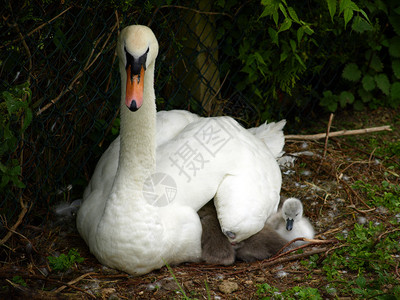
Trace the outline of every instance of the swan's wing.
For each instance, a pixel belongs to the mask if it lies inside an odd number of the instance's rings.
[[[96,229],[104,210],[106,201],[109,196],[111,189],[117,171],[119,156],[120,140],[118,136],[110,145],[108,149],[102,155],[97,165],[90,181],[84,192],[83,198],[83,202],[78,212],[77,219],[77,226],[78,230],[87,243],[89,244],[89,239],[95,237],[94,232]]]
[[[161,111],[157,113],[157,130],[156,135],[157,147],[158,147],[165,143],[169,141],[176,136],[189,124],[195,121],[197,121],[200,117],[197,115],[188,111],[180,110],[172,110],[170,111]]]
[[[275,123],[276,122],[268,123],[270,124],[265,123],[257,127],[251,128],[247,130],[253,134],[257,137],[262,140],[272,153],[276,159],[284,154],[283,149],[285,141],[283,129],[286,123],[286,120],[282,120]]]

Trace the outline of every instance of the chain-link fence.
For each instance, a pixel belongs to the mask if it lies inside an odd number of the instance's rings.
[[[0,202],[3,225],[11,226],[20,222],[28,211],[30,225],[40,224],[47,218],[54,203],[79,198],[92,173],[96,162],[101,154],[118,133],[118,109],[120,96],[119,79],[115,49],[117,36],[120,29],[129,24],[142,24],[151,26],[159,41],[160,51],[156,64],[155,83],[158,110],[179,108],[205,115],[230,114],[246,126],[260,124],[263,109],[254,105],[252,99],[258,91],[244,90],[237,83],[244,74],[239,72],[243,66],[231,50],[239,47],[251,28],[241,31],[239,22],[243,22],[243,9],[252,11],[252,18],[257,18],[263,10],[258,1],[249,1],[235,7],[229,7],[213,12],[212,1],[178,1],[173,4],[152,5],[153,1],[132,1],[126,10],[108,1],[96,0],[77,3],[66,1],[45,1],[38,4],[9,2],[0,9],[2,18],[0,70],[3,95],[8,101],[0,103],[0,115],[3,123],[1,157],[3,195]],[[294,104],[277,102],[270,102],[270,115],[276,119],[289,114],[300,116],[305,114]],[[333,78],[338,75],[339,66],[323,69],[320,74],[331,73],[325,77]],[[306,79],[317,88],[323,76]],[[303,107],[308,110],[316,102],[311,101]],[[321,42],[316,51],[326,51]],[[230,26],[217,26],[228,22]]]

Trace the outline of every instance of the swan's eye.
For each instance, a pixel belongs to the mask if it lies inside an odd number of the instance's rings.
[[[129,66],[131,66],[132,74],[133,75],[131,76],[140,74],[141,67],[143,66],[144,70],[146,70],[146,65],[147,55],[149,51],[149,47],[143,55],[138,58],[136,58],[127,51],[126,47],[123,49],[125,50],[126,60],[126,68],[127,70]]]

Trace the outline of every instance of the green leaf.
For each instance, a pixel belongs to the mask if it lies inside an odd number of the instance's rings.
[[[323,98],[321,99],[320,104],[321,106],[326,108],[327,110],[331,112],[335,112],[337,109],[338,100],[336,95],[333,95],[331,91],[326,91],[324,92],[323,93]]]
[[[286,18],[281,25],[280,29],[279,29],[278,33],[281,32],[285,31],[289,29],[290,29],[290,28],[292,24],[292,20],[288,18]]]
[[[396,78],[399,79],[400,79],[400,60],[393,60],[392,62],[392,66],[393,72]]]
[[[310,25],[304,25],[305,31],[306,34],[310,35],[314,34],[314,30],[310,27],[308,26]]]
[[[275,45],[279,45],[279,39],[278,32],[271,27],[268,27],[268,33],[271,39],[272,43],[277,44]]]
[[[373,53],[370,65],[372,69],[376,71],[377,72],[382,72],[383,70],[383,64],[380,59],[376,54],[377,53]]]
[[[344,17],[345,25],[344,23],[345,29],[347,25],[350,20],[352,19],[353,15],[353,10],[349,8],[346,8],[344,11]]]
[[[399,14],[390,14],[388,18],[390,23],[392,26],[397,35],[400,36],[400,18]]]
[[[299,24],[300,24],[300,21],[295,10],[291,7],[288,7],[288,10],[289,14],[293,21],[294,21]]]
[[[333,18],[336,12],[336,10],[337,0],[327,0],[328,9],[331,17],[331,21],[333,22]]]
[[[396,82],[392,84],[391,89],[391,95],[392,99],[400,99],[400,82]]]
[[[361,87],[358,91],[358,93],[364,103],[370,102],[372,99],[372,94],[364,89],[362,88]],[[375,83],[373,80],[374,84],[375,86]]]
[[[278,11],[275,11],[273,14],[273,19],[275,23],[276,27],[278,27],[279,15]]]
[[[369,75],[365,75],[362,80],[362,84],[364,89],[367,91],[372,91],[376,86],[375,81],[373,77]]]
[[[342,76],[343,78],[354,82],[358,81],[361,77],[361,72],[358,67],[355,63],[350,63],[346,65],[343,71]]]
[[[297,33],[297,38],[298,44],[300,44],[304,35],[304,30],[305,32],[304,26],[302,26],[298,28]]]
[[[290,41],[289,42],[293,53],[295,53],[297,48],[297,46],[294,40],[290,39]]]
[[[2,98],[5,100],[8,112],[10,116],[18,112],[19,112],[20,109],[26,107],[26,103],[22,101],[19,99],[15,98],[15,96],[9,92],[8,91],[4,91],[3,93],[2,91]]]
[[[398,36],[395,37],[389,40],[389,54],[394,57],[399,58],[400,56],[400,37]]]
[[[263,57],[259,52],[255,52],[254,55],[256,59],[256,60],[259,64],[266,65],[265,61],[264,61]]]
[[[361,288],[365,288],[366,286],[366,280],[363,276],[359,276],[356,280],[356,284]]]
[[[348,7],[348,2],[351,0],[343,0],[339,1],[339,15],[343,12],[346,7]]]
[[[279,8],[283,14],[285,18],[288,18],[288,15],[286,10],[283,4],[281,2],[279,5]]]
[[[374,78],[378,87],[385,95],[389,95],[390,91],[390,83],[388,78],[386,74],[377,74],[379,75],[375,75]]]
[[[361,101],[357,100],[356,100],[353,105],[354,109],[358,111],[362,111],[365,107],[363,103]]]
[[[287,52],[285,51],[283,51],[280,56],[280,62],[283,62],[288,56]]]
[[[264,7],[264,9],[260,17],[261,18],[267,16],[271,16],[278,12],[276,11],[278,10],[280,1],[278,0],[262,0],[261,3]]]
[[[301,64],[304,69],[306,69],[306,66],[303,61],[298,54],[294,53],[294,55],[297,61]]]
[[[31,109],[29,108],[27,108],[25,113],[25,117],[23,123],[22,131],[25,131],[31,123],[33,118],[33,114]]]
[[[350,92],[346,91],[342,91],[339,97],[340,104],[343,109],[346,105],[347,104],[352,104],[354,101],[354,95]]]
[[[372,25],[364,19],[359,16],[356,16],[353,21],[352,25],[352,29],[357,32],[360,33],[362,33],[366,31],[371,31],[374,29]]]

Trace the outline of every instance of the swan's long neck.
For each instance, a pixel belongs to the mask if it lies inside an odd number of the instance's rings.
[[[124,66],[120,64],[121,82],[121,104],[120,149],[119,164],[114,185],[119,189],[139,191],[141,193],[144,181],[155,171],[156,157],[156,143],[155,139],[156,133],[156,110],[154,86],[154,61],[147,69],[145,73],[144,82],[143,104],[137,111],[133,112],[129,110],[125,104],[126,78],[126,72]]]

